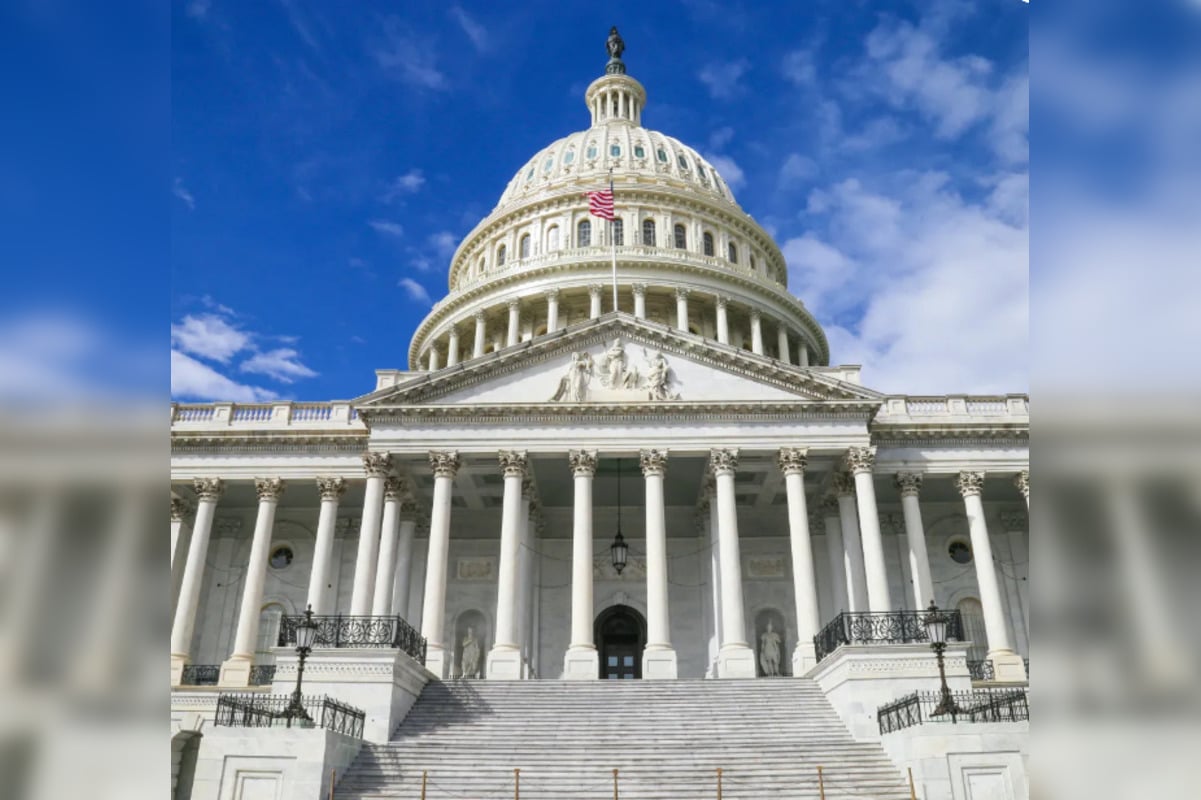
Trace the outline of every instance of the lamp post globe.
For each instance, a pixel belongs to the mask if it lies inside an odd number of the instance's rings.
[[[311,603],[306,609],[303,620],[296,627],[296,651],[299,656],[296,685],[286,713],[289,728],[294,718],[303,722],[312,723],[312,719],[304,708],[302,697],[302,683],[305,660],[310,652],[315,642],[318,630],[318,625],[313,619]]]

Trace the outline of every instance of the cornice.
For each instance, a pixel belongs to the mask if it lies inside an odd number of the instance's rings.
[[[243,431],[224,433],[171,432],[171,452],[176,453],[188,452],[192,453],[212,450],[222,453],[296,452],[301,453],[349,453],[360,456],[366,446],[370,433],[366,430],[354,433],[326,434],[300,433],[285,431],[266,430],[262,431]]]

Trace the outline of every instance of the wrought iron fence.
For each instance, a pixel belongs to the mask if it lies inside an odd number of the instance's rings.
[[[191,686],[214,686],[218,684],[220,671],[220,665],[203,665],[189,664],[183,668],[180,685]]]
[[[839,614],[814,637],[817,660],[822,660],[842,644],[896,644],[928,641],[928,634],[923,621],[926,611],[900,611],[896,612],[844,612]],[[961,613],[955,610],[945,612],[949,618],[947,633],[948,640],[963,641],[963,625]]]
[[[1024,721],[1029,719],[1029,706],[1027,689],[974,689],[967,691],[950,692],[958,711],[936,715],[932,714],[943,699],[940,691],[915,692],[876,710],[881,735],[921,724],[942,722],[967,723]]]
[[[251,686],[258,686],[269,685],[273,682],[276,669],[275,664],[269,665],[255,665],[251,667],[249,682]]]
[[[290,711],[292,696],[230,693],[221,693],[218,698],[214,725],[230,727],[320,727],[357,738],[362,738],[366,712],[325,696],[303,696],[301,704],[311,721],[296,716]]]
[[[981,660],[968,660],[966,662],[970,677],[974,681],[991,681],[995,680],[995,675],[994,666],[991,660],[986,658]]]
[[[427,645],[425,639],[400,616],[375,616],[324,615],[311,617],[318,627],[314,647],[397,647],[421,663],[425,663]],[[282,617],[278,640],[278,646],[295,645],[297,627],[305,618],[301,615]]]

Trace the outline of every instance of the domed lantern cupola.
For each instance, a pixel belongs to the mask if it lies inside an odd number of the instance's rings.
[[[621,58],[625,48],[624,43],[614,25],[605,44],[610,57],[606,70],[606,74],[592,83],[586,91],[585,99],[591,113],[593,127],[609,123],[626,123],[636,126],[641,126],[641,112],[646,102],[646,90],[640,83],[627,75],[625,65]]]

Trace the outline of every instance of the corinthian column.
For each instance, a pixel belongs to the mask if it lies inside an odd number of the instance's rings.
[[[559,289],[550,289],[545,292],[545,296],[547,300],[547,333],[553,333],[559,329]]]
[[[192,504],[183,498],[172,497],[170,501],[171,524],[170,529],[171,538],[170,555],[172,606],[173,611],[177,601],[179,588],[186,559],[184,543],[186,538],[185,532],[187,516],[194,510]]]
[[[386,616],[391,614],[392,596],[395,583],[396,552],[400,507],[407,489],[400,478],[393,476],[385,477],[384,492],[384,502],[379,551],[375,579],[371,614],[375,616]]]
[[[516,299],[508,301],[508,325],[506,343],[506,347],[511,347],[517,344],[519,340],[520,328],[520,301]]]
[[[689,320],[688,297],[690,293],[689,289],[682,287],[676,288],[677,310],[677,327],[681,330],[687,332],[689,327]]]
[[[372,602],[379,541],[385,480],[390,468],[390,456],[386,453],[365,453],[362,458],[367,476],[355,569],[350,615],[370,615]]]
[[[750,315],[752,344],[752,352],[757,355],[764,355],[764,344],[763,340],[761,314],[756,310],[752,310]]]
[[[487,659],[486,678],[514,680],[522,677],[522,661],[517,620],[517,602],[521,525],[522,484],[527,472],[527,458],[525,452],[500,450],[499,459],[504,478],[504,490],[502,511],[495,641]]]
[[[602,315],[602,297],[603,287],[597,283],[589,286],[590,307],[589,316],[590,319],[595,319]]]
[[[434,486],[432,502],[421,632],[427,641],[426,667],[442,680],[447,678],[452,660],[444,639],[445,597],[446,591],[453,482],[460,465],[458,451],[430,451],[429,458],[434,477]]]
[[[869,606],[870,612],[887,612],[892,610],[885,563],[885,559],[872,474],[875,456],[874,447],[853,447],[848,450],[846,458],[847,466],[854,477],[859,516]]]
[[[896,473],[895,482],[901,496],[902,508],[907,540],[911,575],[913,576],[914,608],[918,610],[926,608],[934,599],[934,592],[926,545],[924,529],[920,508],[919,494],[922,483],[922,474],[915,472]]]
[[[447,366],[454,366],[459,362],[460,356],[460,348],[458,328],[452,327],[448,334],[448,339]]]
[[[869,608],[866,577],[855,496],[855,481],[848,472],[836,472],[833,477],[833,487],[836,494],[839,509],[848,604],[847,610],[853,612],[867,612]]]
[[[338,477],[319,478],[316,481],[321,500],[314,552],[314,556],[308,590],[307,603],[317,615],[327,614],[333,612],[332,605],[327,600],[329,593],[328,589],[331,577],[332,556],[335,540],[335,527],[338,507],[347,485],[345,479]]]
[[[171,686],[180,685],[183,667],[190,662],[190,649],[209,542],[217,502],[223,490],[223,480],[216,478],[194,480],[194,488],[197,498],[197,508],[171,631]]]
[[[729,298],[718,295],[716,298],[716,334],[718,342],[722,344],[729,344],[728,306]]]
[[[792,656],[793,676],[803,676],[817,662],[813,638],[820,631],[820,618],[808,512],[803,482],[807,459],[807,450],[800,448],[784,448],[779,451],[778,463],[785,478],[788,508],[794,591],[797,615],[797,642]]]
[[[734,477],[738,461],[738,451],[734,449],[711,449],[709,456],[709,468],[714,478],[718,513],[718,543],[720,552],[722,606],[722,626],[723,636],[718,656],[718,678],[756,678],[755,655],[746,642],[746,623],[744,610]]]
[[[410,498],[405,498],[400,505],[400,517],[393,599],[393,612],[409,622],[409,602],[411,590],[412,560],[418,512],[418,505]]]
[[[632,285],[634,301],[634,314],[636,318],[642,319],[646,319],[646,299],[647,285],[644,283],[636,283]]]
[[[832,607],[829,616],[832,620],[834,615],[849,610],[847,561],[844,548],[838,499],[828,495],[821,503],[821,511],[826,540],[827,554],[830,566]]]
[[[269,555],[271,537],[277,504],[284,488],[284,482],[278,478],[254,480],[259,503],[258,510],[250,554],[244,578],[244,586],[235,637],[233,654],[222,664],[219,681],[221,686],[248,686],[257,642],[258,625]]]
[[[574,484],[571,631],[570,643],[565,656],[563,677],[570,679],[596,679],[599,675],[598,655],[593,638],[593,506],[592,498],[593,482],[597,466],[597,455],[595,451],[573,450],[568,453]]]
[[[981,497],[985,473],[964,471],[959,473],[955,484],[964,500],[971,541],[973,556],[988,642],[988,658],[993,662],[995,679],[999,681],[1021,681],[1026,679],[1025,669],[1021,659],[1014,651],[1009,635],[986,522]]]
[[[777,327],[777,336],[779,360],[787,364],[791,364],[791,357],[789,337],[787,329],[782,322]]]
[[[648,679],[677,677],[677,656],[670,639],[665,508],[663,485],[668,455],[666,450],[649,449],[640,451],[640,463],[645,483],[645,523],[647,570],[647,607],[648,639],[643,656],[643,677]]]
[[[486,316],[484,311],[477,311],[474,315],[475,326],[472,357],[477,358],[483,356],[486,344]]]

